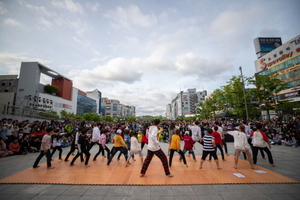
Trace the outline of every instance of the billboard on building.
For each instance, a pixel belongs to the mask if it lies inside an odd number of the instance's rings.
[[[264,37],[254,38],[254,44],[256,53],[263,52],[268,52],[272,51],[278,47],[282,45],[282,42],[280,37]]]
[[[272,66],[280,62],[299,54],[300,50],[300,35],[298,35],[298,36],[289,41],[290,42],[285,43],[279,47],[272,51],[266,54],[260,58],[256,60],[255,61],[255,65],[256,73],[257,73],[263,70],[272,68]]]

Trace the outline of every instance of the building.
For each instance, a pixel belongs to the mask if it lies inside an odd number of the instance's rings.
[[[171,102],[171,103],[167,105],[166,110],[166,117],[173,120],[178,118],[179,117],[189,116],[197,114],[196,113],[196,109],[199,103],[205,100],[205,96],[207,95],[207,91],[206,90],[200,91],[196,91],[195,87],[194,89],[188,89],[187,91],[183,92],[184,91],[179,92],[176,96]]]
[[[107,97],[103,97],[102,100],[102,110],[103,116],[107,116],[116,117],[118,116],[125,117],[135,116],[135,107],[121,104],[119,100],[109,99]]]
[[[256,74],[259,74],[277,78],[281,80],[288,85],[288,89],[281,92],[276,96],[276,100],[289,100],[296,103],[300,102],[300,34],[298,36],[279,46],[273,50],[259,57],[255,60],[255,64]]]
[[[43,112],[52,111],[58,114],[63,110],[70,113],[74,113],[80,115],[89,112],[97,113],[97,101],[100,101],[95,97],[90,99],[85,92],[73,87],[72,81],[66,77],[38,62],[22,62],[20,72],[19,78],[15,75],[8,75],[0,76],[1,87],[0,94],[1,100],[0,98],[1,109],[6,108],[5,114],[7,114],[37,117]],[[44,88],[46,86],[40,83],[41,75],[44,74],[52,78],[50,85],[58,87],[58,92],[55,94],[51,94],[45,93]]]

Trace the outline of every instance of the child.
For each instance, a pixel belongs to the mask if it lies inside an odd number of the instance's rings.
[[[217,169],[222,169],[219,166],[218,158],[216,154],[215,147],[216,146],[215,144],[214,137],[210,135],[213,133],[212,129],[208,129],[207,131],[207,135],[206,135],[201,139],[203,142],[203,151],[199,169],[202,169],[202,166],[205,160],[209,153],[213,157],[216,163],[217,167]]]
[[[195,149],[194,144],[195,142],[194,141],[190,135],[189,136],[189,131],[186,131],[183,140],[184,138],[184,145],[183,154],[185,154],[188,150],[189,154],[192,154],[193,160],[196,162],[197,161],[195,155],[194,151],[193,150],[194,147]],[[182,159],[182,157],[180,157],[180,162]]]
[[[108,166],[117,152],[117,151],[121,151],[124,155],[127,162],[128,158],[128,155],[127,157],[128,152],[128,148],[121,135],[122,131],[119,129],[118,131],[117,129],[117,134],[114,136],[113,141],[114,145],[111,152],[111,156],[110,156],[108,161],[107,164]]]
[[[111,134],[109,133],[111,132],[107,129],[105,129],[101,132],[103,132],[100,136],[99,142],[98,142],[101,146],[101,151],[97,153],[94,157],[93,161],[94,159],[94,162],[97,158],[97,157],[100,153],[101,152],[102,152],[103,156],[104,157],[105,157],[104,154],[104,149],[107,153],[107,157],[109,160],[110,155],[110,151],[108,147],[106,145],[107,135]]]
[[[140,145],[139,144],[137,137],[137,132],[134,131],[132,134],[131,141],[131,145],[130,154],[127,161],[126,166],[126,167],[130,164],[129,160],[130,161],[131,156],[135,154],[139,154],[139,155],[141,159],[141,163],[143,163],[143,156]]]
[[[214,131],[213,131],[212,135],[214,138],[215,143],[216,145],[215,150],[217,153],[217,147],[220,150],[223,162],[224,161],[225,161],[224,153],[222,148],[223,144],[222,140],[221,135],[218,131],[219,127],[218,129],[218,126],[213,127]],[[212,156],[210,153],[209,160],[210,162],[212,158]]]
[[[180,140],[181,142],[180,135],[180,130],[178,129],[176,129],[175,134],[172,135],[172,139],[170,145],[170,153],[169,164],[170,168],[172,164],[172,159],[175,151],[180,154],[181,158],[183,159],[184,165],[185,163],[186,167],[188,167],[185,157],[183,153],[180,148]]]

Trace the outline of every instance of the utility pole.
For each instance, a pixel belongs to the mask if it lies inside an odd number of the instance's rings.
[[[239,69],[241,72],[242,81],[243,87],[244,100],[246,112],[246,119],[248,120],[249,119],[248,112],[247,103],[245,93],[245,87],[243,75],[242,71],[242,67],[240,65]]]

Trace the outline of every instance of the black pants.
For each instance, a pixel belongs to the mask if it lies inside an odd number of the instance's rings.
[[[227,145],[225,139],[222,139],[222,142],[224,146],[225,153],[228,154],[228,152]]]
[[[217,148],[220,150],[222,158],[222,160],[225,160],[224,155],[224,154],[223,150],[220,144],[218,143],[216,143],[215,151],[217,154]],[[209,160],[213,159],[212,158],[212,155],[210,153]]]
[[[178,151],[174,149],[170,149],[169,165],[171,168],[172,163],[172,159],[173,159],[174,152],[176,152]],[[179,153],[181,158],[183,159],[183,163],[186,164],[187,164],[185,156],[182,151],[183,150],[179,150],[179,152],[177,153]]]
[[[33,167],[37,167],[39,163],[39,162],[44,155],[46,156],[47,160],[47,167],[51,167],[51,156],[50,149],[48,149],[46,153],[42,150],[41,150],[39,155],[36,160],[33,166]]]
[[[267,153],[268,159],[270,164],[274,164],[271,152],[268,147],[257,147],[253,146],[253,163],[255,164],[257,163],[257,159],[258,151],[259,150],[261,149]]]
[[[119,151],[124,154],[126,161],[128,160],[128,154],[127,156],[128,152],[127,149],[124,147],[113,147],[111,153],[111,154],[107,163],[107,165],[109,165],[114,156],[117,152],[118,151]]]
[[[104,146],[100,145],[100,149],[101,148],[94,157],[93,160],[96,160],[98,156],[100,153],[101,151],[103,156],[104,156],[104,150],[107,152],[107,156],[108,160],[110,156],[110,151],[108,147],[105,145],[105,148],[102,147]]]
[[[70,151],[68,153],[65,159],[65,161],[68,161],[68,159],[73,152],[77,149],[75,146],[76,145],[71,145]],[[82,163],[84,161],[82,153],[80,156],[81,160]]]
[[[52,157],[56,151],[57,149],[59,152],[59,158],[61,161],[62,157],[62,150],[61,146],[55,146],[52,151],[51,155],[51,159]]]
[[[83,157],[83,153],[84,153],[86,157],[85,164],[86,165],[88,165],[89,160],[90,156],[90,154],[88,150],[82,150],[81,154],[80,152],[79,154],[79,150],[76,155],[72,160],[70,164],[71,165],[73,165],[76,160],[79,156]]]

